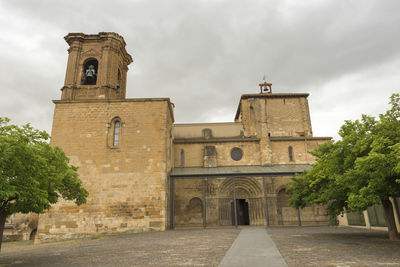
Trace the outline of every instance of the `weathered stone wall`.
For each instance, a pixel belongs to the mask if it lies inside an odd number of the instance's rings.
[[[236,120],[237,122],[241,121],[244,126],[246,136],[265,136],[262,127],[266,127],[271,136],[311,136],[312,134],[308,103],[307,98],[307,94],[269,94],[264,95],[243,95],[239,107],[238,114]]]
[[[241,123],[229,122],[223,123],[198,123],[176,124],[174,126],[174,138],[204,138],[204,129],[210,129],[212,134],[210,138],[214,137],[215,138],[242,137],[243,133],[243,126]]]
[[[53,124],[51,144],[62,148],[71,160],[71,164],[79,167],[79,174],[85,188],[90,192],[87,203],[81,206],[77,206],[69,201],[61,201],[52,207],[48,213],[40,216],[38,232],[38,238],[42,240],[52,238],[77,236],[105,232],[164,230],[166,225],[166,205],[167,176],[168,170],[171,166],[170,159],[172,116],[169,112],[169,99],[136,99],[120,101],[78,101],[72,102],[56,101]],[[119,146],[115,147],[109,141],[109,135],[113,134],[113,119],[118,117],[121,122]]]
[[[307,98],[303,96],[304,97],[293,97],[271,98],[267,99],[266,109],[267,117],[268,129],[272,136],[311,136],[312,134],[310,118]]]
[[[260,138],[260,164],[267,164],[271,163],[271,150],[268,138],[268,131],[269,131],[267,122],[266,103],[267,99],[263,96],[257,95],[253,96],[245,95],[241,98],[239,107],[240,115],[240,121],[243,125],[244,131],[244,136],[247,137]]]
[[[260,154],[259,143],[258,141],[236,142],[219,142],[215,142],[199,143],[184,143],[174,144],[174,167],[181,167],[181,151],[184,151],[184,167],[202,167],[204,163],[204,152],[205,146],[215,146],[217,155],[217,166],[228,166],[251,165],[260,165]],[[241,148],[243,152],[243,156],[241,160],[236,161],[231,158],[231,149],[235,147]]]
[[[315,159],[309,152],[328,140],[326,139],[297,140],[293,139],[294,140],[278,141],[271,141],[272,159],[272,164],[295,164],[314,163]],[[289,157],[289,147],[292,147],[293,160],[291,161]]]

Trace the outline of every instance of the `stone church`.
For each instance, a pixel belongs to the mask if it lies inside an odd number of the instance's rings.
[[[185,227],[208,227],[241,225],[326,225],[328,220],[323,206],[310,206],[300,210],[289,207],[286,192],[287,184],[294,175],[310,168],[313,158],[308,152],[331,138],[313,136],[311,125],[307,93],[272,93],[271,84],[260,84],[260,93],[241,95],[233,122],[180,124],[174,123],[174,107],[169,98],[126,98],[127,76],[128,66],[133,60],[126,50],[124,38],[115,33],[102,32],[98,34],[71,33],[64,37],[70,48],[64,85],[61,90],[61,99],[52,101],[55,105],[51,144],[62,148],[70,159],[72,164],[79,167],[79,174],[84,186],[90,193],[86,204],[77,207],[72,201],[61,200],[46,213],[39,216],[36,240],[40,241],[52,239],[69,238],[108,232],[137,232]]]

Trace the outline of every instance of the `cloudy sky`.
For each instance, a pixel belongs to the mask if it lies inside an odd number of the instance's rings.
[[[265,74],[275,93],[298,92],[308,92],[314,135],[337,137],[337,131],[346,119],[356,120],[362,114],[376,115],[387,110],[389,95],[400,91],[400,1],[383,0],[334,0],[330,1],[298,0],[239,1],[233,0],[164,0],[112,1],[0,0],[0,116],[10,117],[14,123],[19,124],[30,122],[37,128],[50,131],[54,106],[51,100],[60,98],[66,70],[68,44],[62,38],[70,32],[96,33],[106,31],[117,32],[125,38],[128,51],[135,60],[128,73],[127,97],[170,97],[175,106],[175,122],[208,122],[233,121],[238,102],[241,94],[259,92],[258,84]]]

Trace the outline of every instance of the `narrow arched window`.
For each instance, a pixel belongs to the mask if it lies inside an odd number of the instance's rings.
[[[293,156],[293,150],[292,146],[290,146],[288,147],[289,161],[294,161]]]
[[[180,166],[184,166],[184,151],[185,150],[181,149],[180,154]]]
[[[119,141],[120,127],[120,121],[118,120],[117,119],[114,123],[114,131],[113,142],[113,146],[116,147],[119,145]]]
[[[117,80],[117,89],[119,89],[121,85],[121,74],[120,69],[118,69]]]

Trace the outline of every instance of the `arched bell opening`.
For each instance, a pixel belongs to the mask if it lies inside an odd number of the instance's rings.
[[[82,85],[96,85],[97,81],[98,71],[98,62],[96,59],[92,58],[86,60],[83,65],[83,70],[81,82]]]

